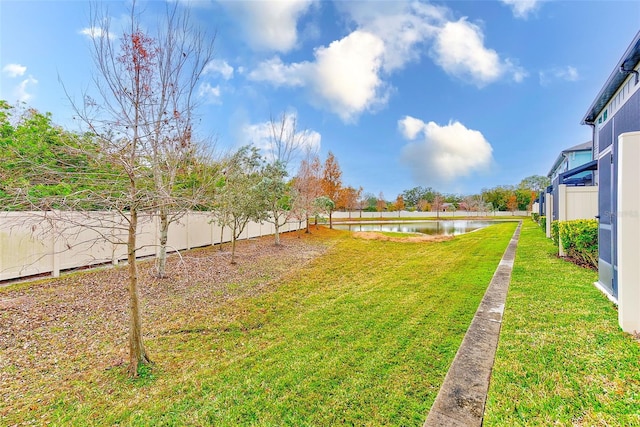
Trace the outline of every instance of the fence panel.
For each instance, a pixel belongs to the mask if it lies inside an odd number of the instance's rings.
[[[0,281],[49,273],[56,277],[61,270],[88,266],[104,263],[117,263],[127,258],[127,222],[120,215],[107,212],[0,212]],[[223,229],[212,221],[209,213],[191,212],[169,226],[168,239],[168,251],[182,250],[215,244],[230,242],[232,238],[231,230],[227,227]],[[158,217],[151,215],[139,216],[136,256],[141,257],[156,255],[158,248]],[[250,222],[239,238],[244,239],[274,234],[274,224]],[[298,222],[286,224],[280,232],[297,230]]]

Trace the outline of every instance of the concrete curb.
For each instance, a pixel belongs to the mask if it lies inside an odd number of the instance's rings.
[[[423,427],[464,426],[481,426],[483,421],[484,408],[500,332],[503,313],[522,222],[520,222],[497,268],[457,353],[425,422]]]

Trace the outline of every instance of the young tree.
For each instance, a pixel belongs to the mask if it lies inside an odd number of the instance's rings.
[[[262,179],[257,188],[263,199],[262,202],[269,214],[264,217],[264,220],[274,224],[275,243],[276,247],[280,245],[280,229],[290,217],[291,211],[292,192],[290,191],[290,187],[285,181],[287,174],[285,166],[282,162],[276,161],[264,165],[261,172]]]
[[[131,6],[128,28],[119,40],[109,37],[113,32],[108,14],[96,11],[92,14],[91,23],[94,29],[92,51],[96,72],[94,84],[98,98],[94,100],[89,94],[84,96],[84,106],[75,108],[79,117],[99,139],[104,155],[110,157],[126,177],[127,189],[113,204],[128,224],[127,241],[129,284],[130,329],[129,334],[129,374],[136,376],[139,365],[150,362],[143,342],[136,259],[138,221],[141,213],[161,213],[161,248],[165,244],[170,212],[188,206],[178,203],[174,193],[178,168],[184,166],[185,156],[192,152],[192,111],[194,107],[194,89],[211,54],[213,41],[208,42],[203,34],[193,31],[186,12],[182,15],[178,13],[179,3],[166,4],[166,20],[155,38],[143,30],[134,0]]]
[[[321,197],[316,198],[314,202],[317,212],[320,213],[330,214],[335,208],[335,203],[329,197],[323,196],[319,196]],[[317,223],[316,226],[317,228]]]
[[[321,194],[320,184],[321,180],[322,167],[318,154],[308,151],[306,156],[301,163],[297,174],[293,180],[293,191],[296,193],[293,201],[293,211],[300,221],[306,221],[306,233],[310,233],[309,221],[309,217],[316,214],[317,205],[315,201]]]
[[[322,193],[331,200],[333,201],[333,208],[329,212],[330,229],[332,227],[332,215],[335,205],[338,200],[342,183],[341,179],[342,173],[338,162],[333,153],[330,151],[324,165],[321,183]]]
[[[223,182],[218,190],[215,213],[219,224],[223,227],[229,227],[232,231],[232,243],[231,264],[235,264],[235,256],[236,242],[250,221],[263,221],[267,215],[267,209],[262,191],[259,187],[262,180],[261,171],[263,164],[263,160],[257,148],[252,146],[243,146],[224,162]]]
[[[297,120],[295,115],[283,112],[278,119],[271,117],[269,124],[270,129],[269,144],[266,156],[267,162],[264,168],[261,189],[271,213],[264,221],[274,223],[275,233],[275,246],[280,245],[280,228],[289,220],[294,197],[296,193],[291,191],[286,182],[290,162],[297,157],[299,152],[307,146],[311,133],[305,130],[301,131],[297,130]]]
[[[405,206],[404,200],[402,195],[398,195],[396,200],[394,204],[394,209],[399,212],[399,216],[402,210],[404,210]]]

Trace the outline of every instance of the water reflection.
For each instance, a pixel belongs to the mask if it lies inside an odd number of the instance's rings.
[[[410,233],[418,233],[430,235],[459,235],[483,228],[496,223],[496,221],[462,220],[447,220],[443,221],[432,221],[410,222],[393,223],[389,222],[381,223],[338,224],[334,224],[334,228],[342,230],[357,231],[372,231]]]

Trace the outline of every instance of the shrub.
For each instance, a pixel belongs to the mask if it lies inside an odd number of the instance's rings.
[[[565,221],[559,223],[558,232],[565,253],[569,256],[596,268],[598,260],[598,221],[594,219],[583,219],[579,220]]]
[[[539,220],[539,224],[543,231],[546,231],[546,216],[540,216]]]
[[[552,238],[555,245],[558,246],[559,244],[559,226],[560,222],[556,220],[557,221],[552,221],[550,228],[551,238]]]
[[[540,215],[538,214],[540,213],[536,213],[534,212],[530,215],[532,215],[532,220],[535,222],[539,222]]]

